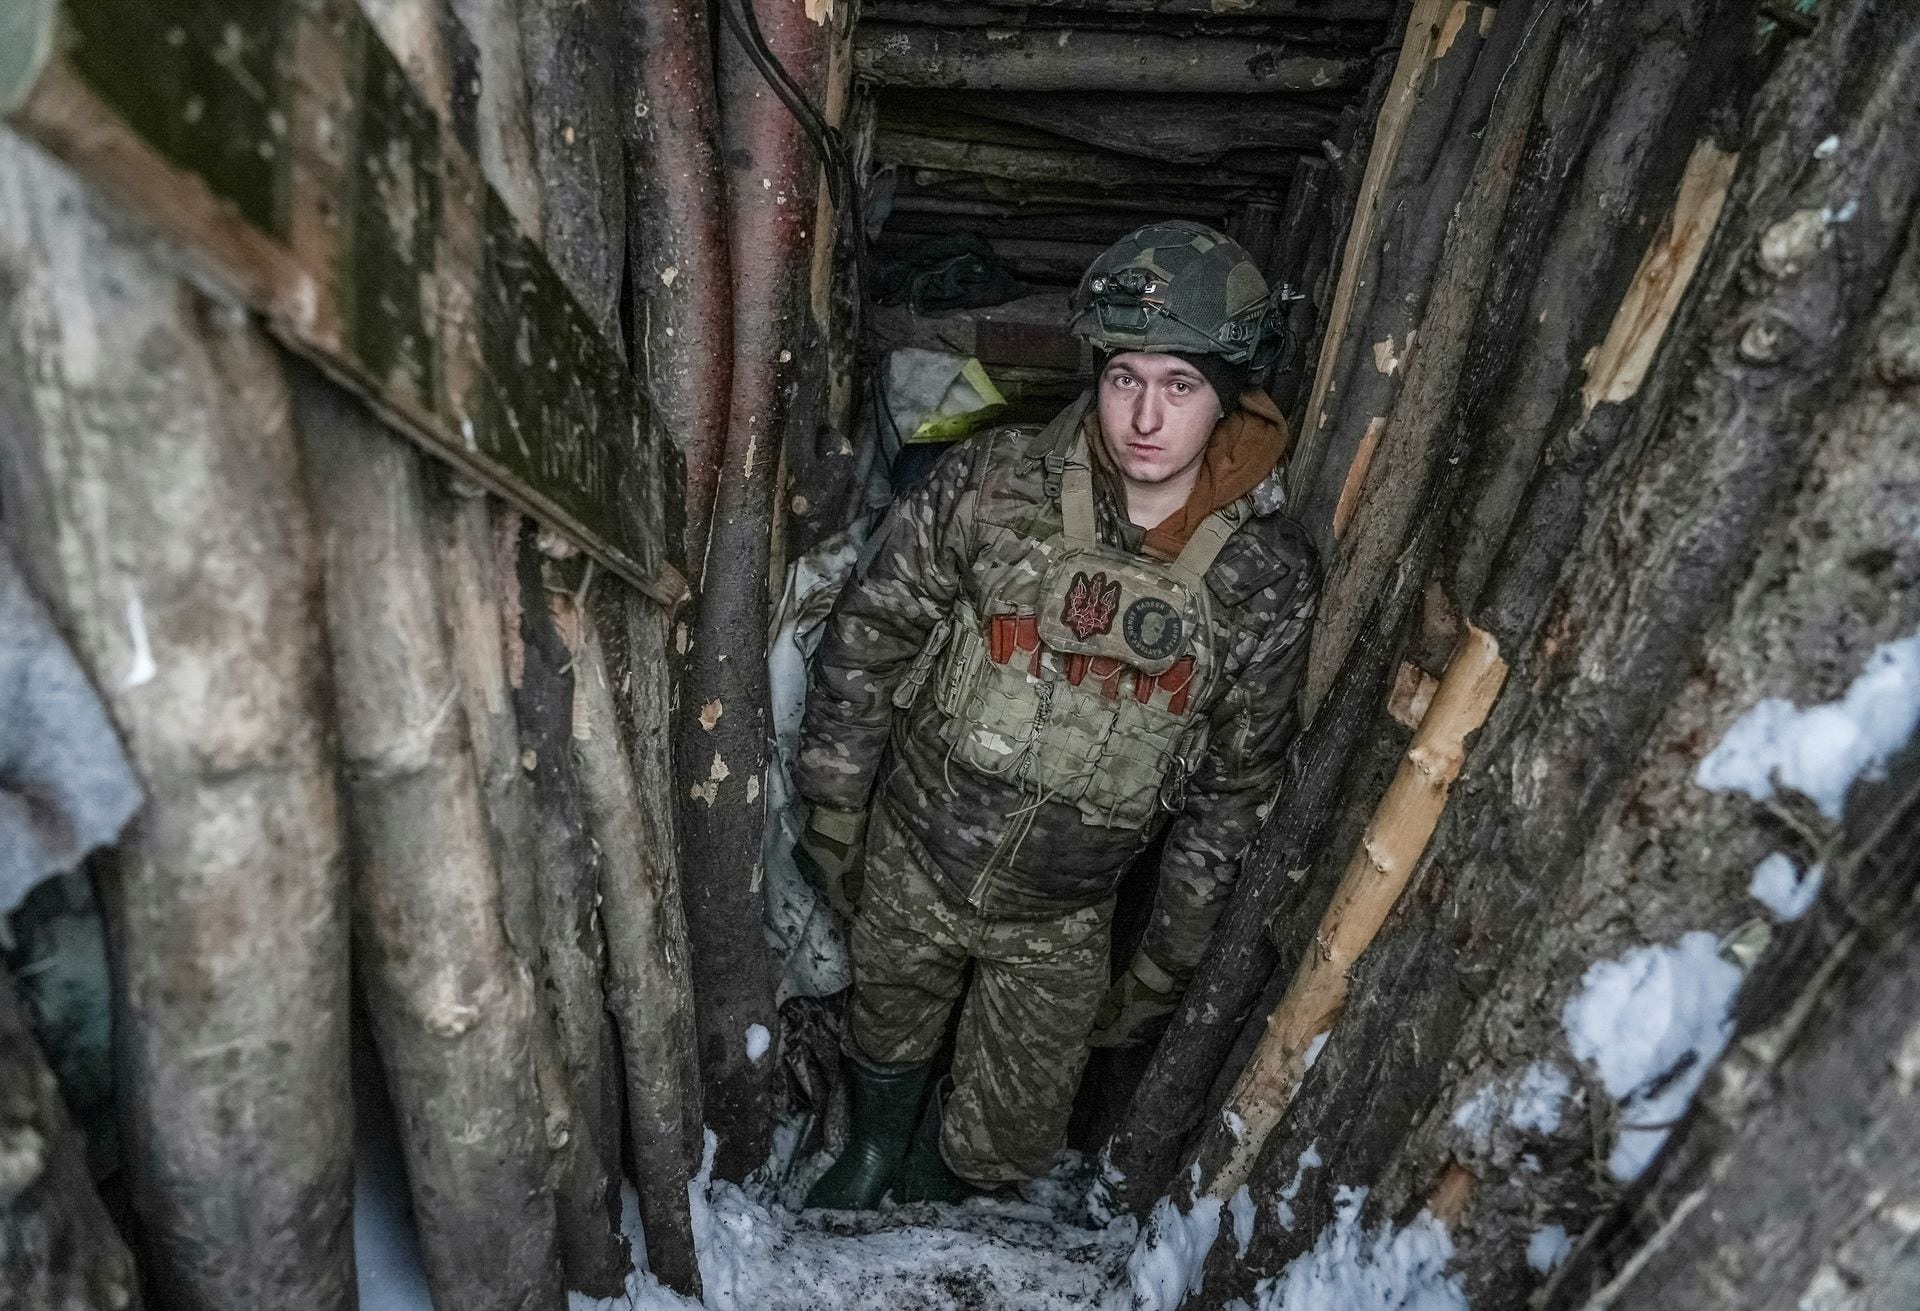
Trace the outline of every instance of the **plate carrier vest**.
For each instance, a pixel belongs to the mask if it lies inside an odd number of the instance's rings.
[[[1041,435],[1036,444],[1048,448],[1049,482],[1059,486],[1062,532],[1031,542],[1031,553],[982,597],[982,614],[964,596],[935,632],[894,699],[901,710],[927,700],[920,713],[935,713],[953,759],[982,774],[1008,779],[1046,799],[1074,804],[1088,825],[1144,830],[1159,810],[1177,810],[1192,770],[1206,748],[1206,698],[1220,670],[1205,574],[1248,510],[1244,499],[1207,517],[1172,563],[1101,545],[1097,539],[1092,464],[1083,420],[1091,400],[1084,396]],[[1061,461],[1057,435],[1062,422],[1074,427],[1072,453]],[[931,697],[919,696],[931,674]]]

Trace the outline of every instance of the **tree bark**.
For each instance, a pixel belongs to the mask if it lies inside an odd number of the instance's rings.
[[[1487,595],[1499,596],[1507,578],[1547,576],[1530,606],[1487,611],[1506,647],[1524,654],[1457,794],[1475,799],[1450,815],[1425,862],[1423,887],[1353,981],[1366,1006],[1351,1010],[1296,1099],[1261,1168],[1264,1188],[1292,1180],[1300,1154],[1312,1142],[1326,1164],[1304,1172],[1293,1203],[1303,1223],[1290,1233],[1255,1237],[1255,1269],[1273,1270],[1311,1242],[1330,1212],[1333,1185],[1379,1182],[1423,1116],[1432,1130],[1451,1113],[1436,1106],[1449,1061],[1475,1059],[1464,1041],[1476,1001],[1497,984],[1507,1016],[1569,986],[1604,924],[1613,943],[1662,904],[1679,905],[1694,919],[1727,884],[1697,888],[1674,877],[1716,849],[1713,830],[1683,855],[1632,830],[1665,829],[1662,808],[1726,718],[1681,705],[1683,687],[1708,693],[1751,657],[1721,658],[1700,669],[1701,644],[1731,603],[1749,604],[1767,585],[1756,580],[1743,588],[1757,561],[1805,536],[1773,525],[1780,497],[1804,475],[1815,436],[1814,405],[1861,353],[1867,317],[1910,230],[1917,180],[1893,143],[1911,137],[1915,107],[1892,89],[1907,84],[1920,49],[1877,11],[1847,11],[1798,48],[1769,83],[1754,113],[1753,138],[1687,307],[1634,405],[1615,408],[1615,423],[1597,435],[1591,425],[1554,452],[1537,485],[1552,487],[1563,463],[1590,470],[1618,442],[1618,452],[1575,501],[1577,547],[1556,572],[1531,554],[1559,548],[1531,517],[1567,502],[1530,500]],[[1435,1138],[1400,1163],[1374,1201],[1393,1212],[1410,1195],[1423,1200],[1434,1179]],[[1579,1198],[1564,1181],[1584,1177],[1585,1150],[1541,1158],[1549,1178],[1527,1186],[1537,1196]],[[1744,30],[1744,11],[1733,5],[1707,15],[1704,38],[1663,23],[1690,52]],[[1495,1244],[1465,1262],[1471,1278],[1500,1290],[1519,1277],[1495,1260]],[[1677,107],[1654,120],[1686,137],[1703,116]],[[1552,983],[1530,974],[1518,954],[1538,941]],[[1595,887],[1595,858],[1619,863],[1614,892]],[[1808,217],[1858,204],[1848,223],[1810,228]],[[1517,1264],[1513,1228],[1497,1226],[1499,1260]],[[1689,96],[1713,96],[1698,72],[1679,70]],[[1857,145],[1812,157],[1836,128]],[[1727,864],[1757,858],[1751,832]],[[1655,773],[1629,783],[1637,761]]]
[[[453,70],[450,108],[456,132],[481,164],[483,174],[529,238],[539,245],[544,239],[544,214],[518,17],[519,6],[510,0],[448,0],[454,21],[449,30],[450,62]]]
[[[134,1260],[94,1190],[84,1139],[71,1123],[9,974],[0,968],[0,1158],[0,1288],[0,1305],[20,1311],[136,1311],[141,1304]]]
[[[535,956],[539,998],[548,1018],[570,1086],[577,1131],[565,1147],[567,1196],[603,1199],[613,1215],[621,1169],[621,1108],[616,1063],[608,1057],[613,1041],[603,998],[604,947],[599,920],[601,865],[589,836],[584,794],[571,757],[577,699],[572,651],[555,624],[538,528],[516,513],[504,512],[495,518],[496,552],[504,593],[514,603],[506,623],[510,679],[521,747],[520,765],[530,775],[538,821],[534,846],[540,944]],[[618,1276],[626,1269],[624,1251],[606,1253],[597,1245],[568,1246],[563,1252],[570,1281],[583,1288]],[[586,1228],[563,1230],[563,1240],[595,1232]]]
[[[126,1133],[128,1178],[152,1300],[183,1311],[273,1307],[343,1311],[353,1299],[346,888],[328,736],[318,550],[304,499],[279,359],[241,314],[184,286],[171,256],[142,231],[111,217],[76,179],[14,135],[0,131],[0,292],[7,345],[0,353],[0,485],[17,558],[106,699],[148,796],[102,882],[115,992],[116,1081]]]
[[[691,984],[687,966],[685,923],[673,869],[672,831],[657,829],[642,802],[621,733],[598,628],[590,612],[582,612],[573,674],[583,693],[573,736],[573,753],[594,839],[602,857],[601,912],[607,945],[607,1004],[616,1024],[624,1066],[627,1118],[650,1268],[668,1287],[698,1297],[700,1288],[687,1186],[699,1169],[702,1141]],[[656,732],[668,719],[662,663],[635,661],[628,673],[649,685],[635,699],[648,729]]]
[[[1281,413],[1291,415],[1297,406],[1320,321],[1324,283],[1335,243],[1328,203],[1330,166],[1323,157],[1303,157],[1292,177],[1265,271],[1270,289],[1289,288],[1296,299],[1288,306],[1286,324],[1289,340],[1275,366],[1268,389]]]
[[[1339,91],[1363,82],[1371,63],[1366,57],[1338,52],[1303,52],[1285,43],[1232,37],[1181,37],[1093,30],[954,29],[863,22],[856,37],[858,76],[877,85],[986,91],[1124,91],[1138,93],[1236,93]]]
[[[449,658],[423,498],[421,456],[328,383],[301,374],[294,392],[312,491],[325,530],[328,620],[354,873],[354,923],[363,983],[398,1117],[423,1255],[435,1299],[455,1307],[523,1310],[564,1307],[542,1104],[535,1082],[535,1016],[531,980],[504,933],[500,891],[463,711]]]
[[[525,767],[508,662],[508,632],[500,604],[504,595],[519,609],[519,582],[512,559],[500,560],[494,523],[506,509],[445,471],[428,470],[426,492],[440,585],[448,620],[448,649],[467,722],[501,886],[502,916],[512,950],[534,975],[537,996],[546,991],[544,900],[550,887],[574,887],[565,877],[548,880],[541,827],[552,822],[536,808],[535,786]],[[577,1088],[569,1058],[547,1006],[535,1005],[536,1066],[549,1141],[555,1143],[550,1170],[563,1270],[569,1288],[609,1297],[623,1289],[630,1261],[618,1229],[618,1121],[609,1140],[598,1083]],[[570,1023],[596,1032],[598,1003],[591,988],[575,1001],[585,1012]],[[517,630],[511,635],[524,675],[525,655]]]
[[[720,1141],[716,1170],[737,1179],[764,1159],[770,1130],[768,1064],[746,1057],[746,1030],[756,1023],[777,1034],[773,997],[774,965],[764,939],[760,857],[769,720],[765,647],[769,592],[769,555],[777,465],[805,323],[805,291],[818,168],[798,124],[764,84],[730,30],[719,42],[722,139],[729,165],[734,302],[734,360],[728,438],[679,705],[676,769],[705,1114]],[[755,7],[772,52],[803,87],[816,84],[826,29],[813,24],[798,5],[760,5]]]
[[[623,342],[619,301],[625,265],[626,207],[620,87],[609,32],[617,30],[610,0],[523,0],[518,11],[535,159],[539,174],[546,255],[570,292],[611,343]]]
[[[732,290],[725,181],[719,158],[717,105],[706,0],[618,0],[618,20],[631,44],[627,122],[627,233],[637,374],[644,380],[656,415],[686,459],[685,547],[690,576],[697,579],[707,550],[709,525],[726,437],[733,350]]]

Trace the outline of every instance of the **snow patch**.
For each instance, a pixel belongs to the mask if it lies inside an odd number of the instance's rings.
[[[1543,1274],[1550,1273],[1562,1264],[1571,1251],[1572,1244],[1565,1227],[1555,1224],[1538,1229],[1530,1238],[1527,1249],[1527,1262],[1532,1269]]]
[[[1477,1143],[1485,1146],[1503,1121],[1522,1131],[1550,1134],[1559,1130],[1562,1103],[1571,1091],[1569,1077],[1552,1063],[1543,1061],[1530,1064],[1516,1080],[1497,1082],[1482,1088],[1456,1110],[1451,1122]]]
[[[1920,722],[1920,631],[1911,637],[1882,644],[1869,656],[1862,671],[1840,700],[1800,709],[1781,697],[1762,700],[1739,718],[1697,768],[1694,781],[1711,791],[1742,791],[1757,801],[1772,798],[1776,783],[1808,796],[1828,819],[1839,818],[1846,794],[1855,779],[1883,777],[1886,760],[1906,743]]]
[[[1718,955],[1715,936],[1698,931],[1685,934],[1676,944],[1635,947],[1619,959],[1596,962],[1584,974],[1580,993],[1567,1002],[1560,1017],[1574,1055],[1594,1066],[1609,1094],[1620,1104],[1619,1135],[1608,1161],[1610,1173],[1621,1182],[1636,1178],[1652,1160],[1732,1034],[1729,1008],[1741,984],[1741,970]]]
[[[1814,904],[1823,880],[1825,866],[1818,862],[1803,874],[1792,859],[1784,853],[1774,851],[1755,867],[1748,889],[1750,895],[1764,906],[1776,919],[1789,922],[1799,919]]]
[[[1191,1212],[1183,1213],[1170,1198],[1162,1197],[1155,1203],[1148,1225],[1127,1261],[1126,1274],[1131,1300],[1121,1304],[1135,1311],[1177,1311],[1185,1297],[1200,1292],[1206,1259],[1219,1231],[1222,1204],[1219,1198],[1206,1197],[1196,1200]]]
[[[766,1026],[758,1023],[748,1025],[744,1035],[746,1055],[751,1062],[757,1063],[765,1056],[771,1045],[771,1035]]]
[[[1452,1124],[1476,1139],[1481,1139],[1490,1134],[1498,1119],[1499,1113],[1499,1095],[1495,1086],[1490,1085],[1480,1089],[1466,1102],[1457,1109],[1452,1119]]]
[[[126,690],[145,685],[157,675],[158,670],[152,652],[141,599],[128,583],[126,591],[126,618],[131,648],[129,668],[121,683],[122,690]]]
[[[1294,1259],[1280,1275],[1262,1281],[1256,1289],[1255,1311],[1452,1311],[1469,1311],[1461,1276],[1444,1272],[1455,1250],[1445,1225],[1424,1210],[1403,1230],[1389,1223],[1368,1231],[1358,1220],[1368,1191],[1361,1187],[1340,1187],[1335,1194],[1335,1218],[1320,1234],[1313,1249]]]
[[[1291,1203],[1300,1190],[1307,1170],[1318,1167],[1324,1163],[1317,1151],[1317,1138],[1304,1150],[1298,1159],[1295,1172],[1290,1182],[1279,1191],[1274,1206],[1277,1221],[1283,1229],[1291,1230],[1295,1221],[1295,1215]]]
[[[1252,1239],[1256,1217],[1256,1208],[1247,1185],[1242,1184],[1229,1200],[1227,1208],[1233,1221],[1233,1232],[1236,1245],[1236,1258],[1243,1258]]]
[[[1331,1029],[1317,1035],[1310,1043],[1305,1053],[1304,1058],[1303,1072],[1312,1068],[1319,1058],[1330,1037]]]
[[[1570,1081],[1566,1073],[1550,1062],[1534,1062],[1523,1074],[1515,1091],[1507,1118],[1518,1129],[1545,1134],[1557,1133],[1561,1122],[1561,1108],[1570,1091]]]

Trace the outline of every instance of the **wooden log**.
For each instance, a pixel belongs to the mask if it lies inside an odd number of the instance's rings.
[[[875,134],[874,157],[878,162],[907,168],[973,174],[1031,184],[1080,186],[1101,190],[1126,190],[1157,186],[1166,178],[1164,165],[1112,153],[1074,148],[1062,141],[1063,149],[1045,149],[911,134],[884,129]],[[1271,184],[1271,176],[1283,176],[1291,167],[1291,157],[1275,156],[1264,159],[1262,173],[1209,168],[1190,170],[1180,178],[1183,186],[1198,189],[1240,189]]]
[[[914,209],[892,212],[877,241],[892,236],[911,235],[915,237],[971,232],[991,241],[1007,239],[1042,239],[1110,245],[1142,224],[1137,213],[1087,210],[1031,215],[1021,212],[998,211],[987,215],[953,214]]]
[[[1229,164],[1242,153],[1318,151],[1321,141],[1336,132],[1340,110],[1311,97],[1159,94],[1144,102],[1136,94],[1072,91],[1013,93],[950,92],[935,99],[912,91],[882,88],[877,95],[883,125],[930,135],[946,135],[934,125],[953,122],[956,116],[1036,130],[1117,153],[1185,165]]]
[[[182,283],[175,260],[148,233],[112,216],[88,188],[10,131],[0,131],[0,424],[0,495],[16,557],[105,698],[147,795],[101,884],[115,993],[117,1092],[126,1138],[125,1168],[147,1279],[155,1304],[191,1311],[276,1307],[345,1311],[353,1299],[346,886],[327,722],[319,562],[276,352],[241,314]]]
[[[1356,294],[1377,255],[1373,236],[1387,179],[1391,176],[1409,122],[1420,99],[1421,88],[1438,50],[1454,0],[1414,0],[1409,12],[1398,58],[1372,130],[1364,175],[1345,232],[1339,277],[1328,309],[1321,350],[1303,420],[1288,466],[1289,487],[1302,488],[1315,485],[1325,443],[1323,413],[1347,344],[1347,323]]]
[[[538,819],[534,851],[540,939],[536,970],[540,997],[571,1092],[576,1132],[562,1151],[566,1196],[604,1199],[615,1206],[621,1169],[621,1114],[617,1061],[608,1056],[614,1041],[603,1001],[604,949],[598,914],[601,866],[589,834],[584,795],[571,754],[577,699],[572,648],[556,624],[554,606],[572,593],[559,581],[549,587],[540,529],[515,513],[495,517],[494,539],[503,596],[512,603],[504,618],[522,767],[530,777]],[[602,1256],[596,1277],[596,1248],[579,1241],[594,1231],[583,1226],[562,1231],[563,1255],[570,1281],[610,1277],[624,1268],[620,1260]],[[549,535],[547,549],[563,549]]]
[[[602,856],[601,913],[607,946],[606,1003],[617,1028],[624,1071],[628,1129],[650,1270],[668,1287],[697,1298],[701,1288],[686,1186],[698,1171],[703,1144],[685,920],[679,897],[672,829],[657,827],[662,806],[644,807],[619,726],[599,631],[589,609],[574,617],[581,641],[575,652],[574,679],[582,691],[572,748],[594,840]],[[645,727],[655,732],[669,719],[663,644],[658,659],[632,665],[628,673],[644,683],[635,699]],[[658,750],[657,737],[644,744],[650,753]]]
[[[866,244],[875,233],[864,182],[841,186],[846,213],[836,207],[833,188],[823,186],[817,199],[808,284],[808,317],[814,342],[803,354],[804,371],[782,449],[785,471],[782,539],[776,544],[785,554],[769,570],[775,579],[785,578],[785,561],[805,555],[866,511],[873,449],[850,439],[860,407],[872,394],[860,357],[862,324],[872,308],[866,286],[871,264]],[[819,14],[829,25],[820,117],[834,130],[857,176],[868,177],[879,119],[871,95],[853,95],[853,14]]]
[[[1348,999],[1348,975],[1400,898],[1442,814],[1465,759],[1465,738],[1481,728],[1508,671],[1491,636],[1470,627],[1439,685],[1395,777],[1354,853],[1313,938],[1318,949],[1301,961],[1286,992],[1266,1020],[1265,1034],[1228,1096],[1222,1116],[1209,1121],[1191,1155],[1197,1168],[1195,1194],[1226,1199],[1244,1183],[1269,1133],[1279,1121],[1305,1073],[1309,1051],[1332,1032]]]
[[[696,570],[703,556],[725,438],[732,355],[732,312],[725,183],[718,152],[718,125],[706,0],[618,0],[618,27],[630,44],[626,97],[627,236],[635,369],[646,384],[657,417],[686,459],[685,554]]]
[[[544,213],[518,19],[518,6],[507,0],[448,0],[452,19],[447,35],[451,76],[449,112],[457,134],[479,161],[483,173],[524,232],[537,243],[544,239]]]
[[[574,886],[564,875],[550,879],[542,831],[556,816],[536,806],[535,784],[525,766],[507,649],[511,636],[523,682],[527,656],[518,630],[509,634],[501,603],[506,596],[516,617],[521,605],[513,557],[501,558],[494,524],[505,508],[446,472],[429,471],[426,481],[427,506],[447,619],[449,655],[467,722],[501,886],[502,917],[510,945],[535,978],[537,997],[549,992],[544,903],[551,889]],[[618,1226],[618,1130],[609,1139],[597,1079],[576,1089],[569,1048],[563,1048],[553,1013],[536,1003],[534,1025],[536,1069],[552,1154],[550,1172],[563,1271],[569,1288],[609,1297],[623,1288],[630,1261]],[[584,1026],[598,1030],[595,993],[589,988],[574,1004],[584,1006]]]
[[[982,0],[997,8],[1076,11],[1099,13],[1230,14],[1251,18],[1284,18],[1298,16],[1337,16],[1355,21],[1384,21],[1392,15],[1391,0],[1223,0],[1146,0]]]
[[[1296,298],[1288,307],[1286,325],[1289,341],[1275,366],[1268,390],[1283,414],[1293,415],[1301,397],[1309,362],[1314,359],[1325,294],[1324,286],[1336,240],[1330,224],[1329,200],[1331,167],[1324,158],[1303,157],[1293,175],[1267,267],[1269,287],[1287,287]]]
[[[532,980],[506,940],[499,886],[462,706],[450,663],[421,485],[421,458],[349,398],[311,373],[295,378],[295,404],[313,499],[325,531],[327,620],[354,873],[354,929],[359,972],[398,1117],[422,1253],[436,1301],[465,1308],[561,1308],[565,1304],[552,1197],[546,1186],[549,1147],[536,1077]]]
[[[1370,62],[1362,55],[1296,49],[1284,43],[1239,38],[1179,37],[1091,30],[1047,32],[1019,29],[954,29],[862,23],[855,44],[858,76],[883,86],[994,91],[1119,91],[1159,93],[1236,93],[1336,91],[1356,86],[1366,75]]]
[[[1331,400],[1333,418],[1320,434],[1328,439],[1317,485],[1299,487],[1297,505],[1310,529],[1340,542],[1326,576],[1307,681],[1308,705],[1326,684],[1367,597],[1394,562],[1417,505],[1418,489],[1433,473],[1433,451],[1446,443],[1459,398],[1478,384],[1463,367],[1490,283],[1485,271],[1513,247],[1502,227],[1555,55],[1561,6],[1542,7],[1537,24],[1528,10],[1503,9],[1461,95],[1428,102],[1436,116],[1444,112],[1474,147],[1466,159],[1450,147],[1435,154],[1424,146],[1432,125],[1418,122],[1409,129],[1399,165],[1420,167],[1424,180],[1401,199],[1408,203],[1378,230],[1383,244],[1373,301],[1350,320],[1349,343],[1357,359]],[[1407,226],[1412,211],[1423,213],[1416,228]],[[1518,253],[1530,265],[1536,252]]]
[[[1131,196],[1117,196],[1088,192],[1079,196],[1039,197],[1007,201],[957,196],[915,190],[910,178],[903,178],[892,200],[890,215],[920,214],[989,219],[1004,217],[1034,217],[1087,211],[1112,214],[1117,221],[1128,224],[1128,230],[1148,220],[1131,215],[1160,215],[1192,218],[1218,226],[1223,224],[1228,202],[1220,198],[1171,197],[1150,201]]]
[[[1269,200],[1257,199],[1246,202],[1230,215],[1225,234],[1246,250],[1258,266],[1264,269],[1268,267],[1272,258],[1281,220],[1281,204]]]
[[[953,27],[1020,26],[1048,28],[1105,28],[1110,30],[1197,31],[1223,35],[1278,37],[1320,44],[1364,46],[1378,42],[1380,25],[1393,17],[1391,0],[1323,7],[1285,7],[1257,3],[1243,10],[1189,4],[1100,8],[1084,5],[1009,6],[986,0],[976,3],[958,3],[953,0],[870,0],[861,9],[862,21]]]
[[[95,1191],[85,1141],[70,1121],[54,1077],[41,1052],[11,976],[0,967],[0,1141],[6,1145],[4,1169],[0,1169],[0,1284],[6,1291],[0,1302],[16,1308],[58,1308],[62,1311],[136,1311],[142,1304],[134,1260]]]
[[[1320,1058],[1267,1151],[1276,1174],[1314,1139],[1327,1167],[1306,1172],[1295,1200],[1308,1243],[1330,1214],[1332,1184],[1374,1180],[1415,1116],[1431,1105],[1443,1065],[1457,1049],[1472,997],[1437,980],[1498,977],[1550,898],[1571,890],[1604,810],[1633,803],[1618,790],[1662,710],[1697,667],[1702,633],[1749,578],[1783,488],[1800,485],[1818,403],[1839,370],[1862,358],[1867,315],[1891,274],[1920,186],[1910,162],[1891,143],[1911,136],[1913,104],[1875,89],[1904,85],[1920,55],[1912,33],[1884,26],[1885,14],[1857,10],[1789,53],[1749,114],[1756,131],[1686,303],[1621,435],[1604,439],[1613,478],[1590,483],[1577,548],[1524,612],[1537,627],[1500,633],[1504,648],[1531,647],[1511,684],[1531,695],[1497,709],[1461,790],[1485,788],[1470,822],[1449,823],[1436,838],[1428,866],[1448,872],[1450,893],[1433,915],[1416,915],[1374,951],[1353,989],[1379,999],[1356,1009]],[[1716,8],[1702,31],[1666,22],[1667,38],[1704,61],[1737,44],[1744,13]],[[1812,215],[1856,199],[1855,220],[1794,241]],[[1806,162],[1838,126],[1857,146],[1812,169]],[[1257,1268],[1271,1268],[1300,1250],[1300,1235],[1281,1239],[1270,1258],[1256,1235]],[[1683,138],[1704,116],[1667,108],[1658,121]],[[1705,96],[1702,65],[1678,71],[1691,96]],[[1588,431],[1585,449],[1554,453],[1584,464],[1601,440]],[[1514,527],[1515,550],[1539,539],[1526,519]],[[1749,331],[1755,323],[1779,326],[1789,337]],[[1572,799],[1542,814],[1539,797]],[[1652,629],[1640,621],[1649,612],[1671,617]],[[1642,565],[1622,571],[1623,549]]]
[[[541,186],[545,252],[567,288],[610,343],[621,343],[619,298],[626,261],[625,236],[627,217],[621,99],[614,61],[606,58],[607,33],[618,30],[611,0],[524,0],[518,10],[535,158]]]
[[[777,463],[805,324],[810,229],[814,214],[818,167],[797,122],[766,88],[731,32],[721,38],[719,87],[724,153],[728,160],[734,292],[734,369],[727,445],[700,594],[686,657],[676,735],[676,781],[705,1114],[719,1141],[716,1170],[737,1179],[763,1161],[771,1132],[767,1065],[747,1058],[744,1034],[755,1023],[778,1035],[773,998],[774,965],[760,928],[764,909],[759,866],[769,714],[765,663],[770,549]],[[758,4],[754,8],[771,51],[803,87],[818,83],[826,33],[799,6]]]
[[[1469,231],[1469,219],[1454,213],[1478,164],[1497,165],[1478,137],[1525,28],[1509,19],[1494,35],[1495,9],[1456,1],[1448,15],[1391,171],[1387,174],[1371,236],[1376,245],[1368,277],[1351,302],[1335,389],[1322,402],[1326,418],[1315,430],[1319,464],[1300,467],[1296,512],[1332,561],[1332,544],[1346,524],[1334,524],[1334,510],[1350,478],[1362,468],[1355,458],[1371,432],[1377,437],[1401,388],[1449,235],[1490,242],[1491,238]],[[1396,543],[1399,535],[1389,527],[1382,539]]]

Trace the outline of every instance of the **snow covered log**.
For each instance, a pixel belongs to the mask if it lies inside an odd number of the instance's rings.
[[[770,730],[765,652],[769,598],[769,557],[779,458],[806,328],[808,264],[816,210],[817,164],[798,122],[768,89],[730,28],[719,39],[719,87],[723,149],[727,157],[734,287],[734,361],[727,441],[684,666],[676,743],[676,787],[706,1118],[720,1139],[718,1174],[736,1179],[763,1162],[771,1130],[768,1077],[771,1064],[747,1057],[744,1034],[754,1023],[777,1033],[773,996],[775,965],[760,928],[763,917],[760,851],[765,805],[763,787]],[[803,88],[818,85],[828,30],[795,4],[754,5],[770,49]]]
[[[543,1105],[536,1083],[535,1013],[531,977],[506,940],[500,888],[464,711],[446,647],[446,630],[423,496],[421,456],[330,383],[304,371],[296,376],[295,405],[313,499],[325,533],[327,621],[353,871],[355,956],[400,1126],[422,1249],[436,1299],[461,1308],[531,1311],[564,1306]]]
[[[39,1048],[12,978],[0,967],[0,1281],[10,1306],[56,1308],[60,1311],[138,1311],[141,1301],[134,1261],[101,1202],[89,1172],[85,1142],[68,1117],[52,1073]]]
[[[156,1304],[185,1311],[345,1311],[354,1296],[349,1218],[352,1172],[348,1054],[347,891],[329,737],[319,551],[303,491],[280,358],[239,309],[208,299],[180,278],[176,259],[141,227],[118,218],[66,170],[7,130],[0,132],[0,492],[16,557],[107,702],[147,796],[101,879],[115,995],[117,1089],[132,1207],[142,1230],[142,1269]]]
[[[1677,107],[1744,93],[1738,76],[1719,89],[1697,73],[1661,76],[1675,100],[1664,111],[1643,92],[1627,105],[1680,138],[1659,149],[1673,158],[1703,121],[1743,134],[1739,170],[1690,289],[1633,394],[1586,408],[1577,367],[1559,374],[1561,422],[1473,614],[1520,656],[1450,812],[1388,934],[1354,976],[1348,1018],[1313,1068],[1255,1175],[1255,1198],[1286,1200],[1292,1228],[1257,1227],[1245,1267],[1216,1256],[1207,1295],[1229,1296],[1309,1249],[1339,1208],[1336,1188],[1368,1187],[1367,1216],[1407,1218],[1428,1206],[1451,1228],[1454,1268],[1474,1305],[1521,1300],[1619,1187],[1644,1171],[1728,1036],[1723,1011],[1769,935],[1743,895],[1759,870],[1796,892],[1822,854],[1846,783],[1802,778],[1821,803],[1710,796],[1709,749],[1769,694],[1858,706],[1857,674],[1883,672],[1920,620],[1912,603],[1916,548],[1901,519],[1913,498],[1911,263],[1900,265],[1920,190],[1920,170],[1898,144],[1920,129],[1907,86],[1920,53],[1920,32],[1882,12],[1857,8],[1828,15],[1811,41],[1760,47],[1765,87],[1733,116]],[[1568,343],[1573,361],[1607,336],[1614,306],[1639,313],[1633,283],[1651,230]],[[1723,40],[1746,49],[1745,12],[1709,12],[1703,37],[1673,40],[1682,66]],[[1878,700],[1859,731],[1869,743],[1912,730]],[[1546,271],[1573,269],[1579,242],[1548,228]],[[1589,167],[1617,168],[1604,151],[1588,151]]]
[[[650,1269],[668,1286],[698,1297],[699,1281],[687,1187],[699,1168],[702,1124],[685,925],[671,826],[659,827],[662,807],[645,803],[620,728],[602,642],[590,608],[575,615],[579,636],[572,673],[579,689],[572,748],[593,839],[601,856],[600,913],[606,944],[606,1005],[618,1031],[629,1136]],[[632,662],[627,674],[646,683],[633,702],[648,734],[669,721],[662,635],[655,629],[652,659]],[[659,750],[658,735],[634,735],[651,752]],[[623,622],[625,606],[617,597],[611,607]],[[667,784],[663,771],[656,771],[655,783]]]

